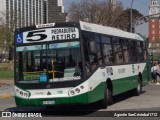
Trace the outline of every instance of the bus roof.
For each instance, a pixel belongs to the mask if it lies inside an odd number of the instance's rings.
[[[110,35],[112,36],[116,36],[124,38],[134,39],[142,41],[144,41],[144,39],[140,36],[137,34],[124,31],[116,28],[105,26],[100,25],[91,23],[87,23],[87,22],[80,21],[80,26],[82,30],[93,32],[104,34]]]

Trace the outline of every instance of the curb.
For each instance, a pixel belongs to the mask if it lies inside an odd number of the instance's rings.
[[[10,84],[4,83],[0,83],[0,87],[7,86],[12,86]]]
[[[1,94],[0,97],[0,99],[5,99],[13,97],[15,95],[7,94]]]
[[[14,94],[11,88],[10,90],[10,87],[12,87],[12,83],[6,83],[0,80],[0,99],[5,99],[10,98],[14,96]],[[4,87],[5,89],[3,89]],[[6,88],[6,87],[7,87],[8,88]]]
[[[156,86],[160,85],[160,82],[159,84],[155,83],[149,83],[149,85],[156,85]]]

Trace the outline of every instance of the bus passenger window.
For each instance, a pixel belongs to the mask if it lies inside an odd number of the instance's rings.
[[[96,47],[97,59],[98,65],[102,65],[103,63],[102,51],[101,46],[100,35],[95,35]]]
[[[103,51],[104,63],[107,64],[112,64],[113,62],[113,53],[112,48],[110,44],[103,44],[102,49],[103,47]]]
[[[96,48],[96,44],[95,41],[90,41],[89,47],[89,51],[90,51],[89,57],[91,68],[91,70],[93,70],[97,67],[98,63],[97,58]]]
[[[88,76],[94,69],[95,71],[95,69],[98,65],[97,57],[96,44],[94,36],[94,34],[90,33],[86,34],[83,35],[84,45],[84,49],[85,53],[84,51],[85,56],[86,68]]]
[[[113,52],[111,44],[111,38],[107,36],[102,35],[101,38],[101,44],[103,56],[104,63],[108,65],[108,64],[112,64],[113,62]]]
[[[127,46],[123,46],[124,57],[125,63],[129,63],[129,51]]]
[[[130,62],[137,62],[138,61],[137,56],[137,46],[136,41],[130,41],[129,44],[129,52],[130,58]]]
[[[120,64],[124,63],[124,59],[122,49],[122,45],[124,41],[123,40],[116,37],[112,37],[112,40],[114,52],[114,56],[115,62],[116,64]]]
[[[138,59],[140,62],[144,60],[143,49],[143,43],[137,42],[137,47]]]
[[[144,60],[146,60],[147,56],[146,48],[146,44],[144,42],[143,44],[143,48],[144,56]]]
[[[114,45],[114,49],[115,61],[116,64],[120,64],[124,62],[123,59],[123,54],[121,45]]]
[[[96,43],[97,53],[97,60],[99,65],[102,65],[103,61],[102,58],[101,45],[100,43]]]

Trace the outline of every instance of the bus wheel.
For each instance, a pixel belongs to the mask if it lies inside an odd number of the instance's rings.
[[[112,91],[111,90],[107,88],[107,101],[110,106],[113,102],[112,95]]]
[[[100,100],[99,103],[101,108],[106,109],[108,105],[107,96],[107,86],[105,84],[104,95],[104,99]]]
[[[142,81],[139,79],[138,78],[138,83],[136,89],[134,91],[134,95],[139,96],[141,94],[142,90]]]

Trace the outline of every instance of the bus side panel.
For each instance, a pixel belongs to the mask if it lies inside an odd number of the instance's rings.
[[[121,94],[122,93],[133,89],[137,87],[138,81],[138,72],[137,75],[124,78],[113,80],[112,79],[113,89],[113,95]],[[148,64],[146,64],[144,68],[144,69],[141,74],[142,74],[142,85],[147,85],[149,81],[148,81],[150,74],[148,68]]]
[[[117,95],[121,93],[125,92],[132,89],[136,88],[137,84],[137,78],[138,80],[137,76],[131,76],[133,77],[121,78],[123,79],[112,80],[113,88],[113,95]]]
[[[88,93],[89,103],[91,103],[104,99],[104,95],[105,85],[107,83],[103,82],[101,83],[92,91]]]
[[[105,83],[103,83],[105,82],[101,83],[92,90],[92,87],[91,89],[90,87],[91,91],[90,91],[84,94],[76,96],[71,98],[70,101],[72,103],[92,103],[98,101],[102,99],[104,99],[104,91]],[[87,102],[84,102],[85,101]]]

